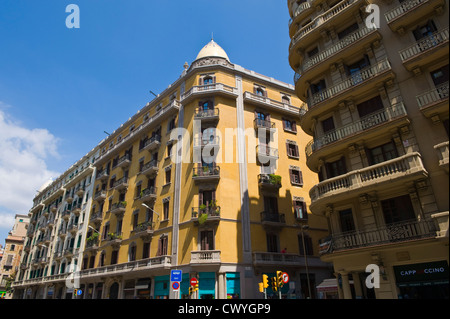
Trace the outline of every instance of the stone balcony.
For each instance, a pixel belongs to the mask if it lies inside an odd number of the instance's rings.
[[[326,204],[349,198],[354,198],[363,193],[374,190],[386,188],[389,184],[389,187],[402,186],[407,182],[413,181],[428,176],[428,172],[424,168],[420,154],[416,152],[413,152],[390,160],[360,169],[332,178],[323,181],[312,187],[309,193],[311,200],[310,209],[318,214],[323,214],[325,210]]]
[[[221,251],[219,250],[202,250],[200,251],[191,251],[191,258],[190,263],[193,264],[204,264],[208,265],[220,263],[221,261],[221,255],[220,257]]]

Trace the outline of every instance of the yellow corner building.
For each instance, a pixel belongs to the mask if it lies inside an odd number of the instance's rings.
[[[66,287],[67,274],[60,263],[74,264],[74,258],[49,259],[48,263],[24,263],[23,271],[15,285],[17,298],[72,298],[73,292],[80,288],[84,299],[170,299],[264,298],[257,288],[263,274],[273,277],[277,271],[287,272],[291,281],[282,288],[282,298],[317,298],[316,285],[332,276],[330,264],[319,260],[318,240],[328,235],[326,218],[310,214],[309,189],[318,183],[317,175],[308,169],[302,152],[310,138],[299,127],[300,111],[304,104],[295,94],[293,86],[233,64],[226,52],[212,39],[199,53],[192,65],[185,64],[181,76],[164,91],[124,123],[91,151],[92,181],[89,185],[91,206],[86,206],[81,245],[76,259],[78,287]],[[172,289],[171,270],[182,270],[180,289]],[[29,214],[39,214],[47,208],[37,200]],[[190,278],[198,279],[198,290],[190,291]],[[267,296],[278,298],[278,294],[267,288]],[[61,206],[66,202],[67,193],[65,188]],[[60,237],[56,227],[51,236]],[[30,241],[40,232],[30,233]],[[45,272],[45,267],[60,270]],[[29,252],[35,251],[32,243]]]

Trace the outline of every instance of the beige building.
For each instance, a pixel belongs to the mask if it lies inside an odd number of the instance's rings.
[[[22,253],[23,247],[28,225],[29,225],[29,217],[25,215],[16,214],[14,225],[8,236],[5,240],[5,245],[2,258],[0,260],[0,297],[10,299],[12,295],[7,289],[10,281],[17,275],[19,268],[20,260]]]
[[[449,298],[448,279],[449,144],[448,59],[449,55],[448,0],[396,0],[374,1],[350,0],[288,0],[291,18],[289,32],[291,39],[289,50],[289,62],[295,73],[296,94],[307,104],[301,110],[300,127],[313,138],[305,148],[307,166],[318,174],[319,182],[310,192],[312,214],[327,217],[331,235],[320,242],[321,259],[333,263],[339,298]],[[365,284],[367,265],[376,264],[380,272],[378,288]],[[378,10],[365,12],[368,4],[375,4]],[[374,16],[379,25],[375,27],[368,24]]]

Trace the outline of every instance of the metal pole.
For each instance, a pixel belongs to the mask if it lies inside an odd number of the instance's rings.
[[[312,298],[311,289],[310,283],[308,266],[307,259],[307,254],[305,244],[303,228],[304,229],[310,228],[306,225],[302,225],[301,228],[302,240],[304,256],[305,261],[305,265],[307,280],[308,290],[309,294],[309,298]]]

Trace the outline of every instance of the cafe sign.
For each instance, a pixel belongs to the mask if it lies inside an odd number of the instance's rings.
[[[413,264],[398,266],[394,266],[394,271],[397,283],[424,282],[430,281],[447,280],[448,282],[449,276],[449,270],[448,265],[446,261],[440,261],[434,262]]]

